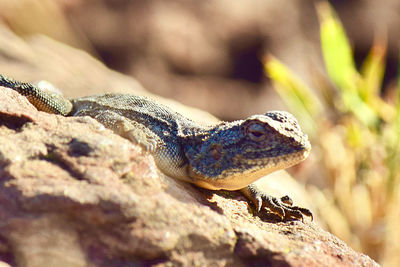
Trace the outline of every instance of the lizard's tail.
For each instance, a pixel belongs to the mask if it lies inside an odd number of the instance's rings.
[[[66,116],[71,112],[72,108],[72,103],[61,95],[55,93],[42,90],[33,84],[17,81],[4,75],[0,74],[0,86],[12,89],[16,91],[27,98],[31,104],[35,106],[38,110],[43,111],[50,113],[58,114]]]

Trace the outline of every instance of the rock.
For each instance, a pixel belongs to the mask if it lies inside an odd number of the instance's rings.
[[[259,217],[252,216],[252,210],[242,196],[235,192],[212,192],[169,178],[158,171],[151,156],[145,153],[138,147],[108,130],[91,118],[83,117],[64,117],[36,111],[25,98],[6,88],[0,87],[0,258],[14,266],[145,266],[149,265],[166,266],[378,266],[368,256],[355,252],[344,243],[312,222],[277,222],[275,217],[267,213]]]

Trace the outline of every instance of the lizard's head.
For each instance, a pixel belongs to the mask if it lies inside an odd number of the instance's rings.
[[[212,189],[219,189],[236,190],[244,187],[256,180],[274,171],[284,169],[298,163],[307,157],[311,149],[307,135],[303,133],[296,119],[289,113],[281,111],[272,111],[262,115],[254,115],[244,120],[233,122],[223,122],[210,130],[209,135],[204,136],[201,142],[194,142],[186,151],[186,155],[189,161],[189,176],[200,186]]]

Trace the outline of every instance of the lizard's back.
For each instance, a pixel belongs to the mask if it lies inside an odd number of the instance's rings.
[[[144,148],[152,153],[159,168],[171,176],[185,180],[187,180],[187,176],[186,165],[187,161],[183,146],[185,137],[196,135],[204,130],[200,126],[193,121],[165,106],[158,104],[146,97],[121,94],[104,94],[79,98],[71,100],[73,105],[73,109],[70,115],[75,116],[89,116],[97,120],[105,126],[120,135],[134,142],[141,144]]]
[[[144,96],[138,96],[123,94],[102,94],[92,96],[79,98],[71,100],[74,108],[71,114],[73,116],[82,116],[83,113],[91,112],[95,110],[95,113],[99,113],[99,111],[107,110],[115,112],[124,117],[141,123],[152,129],[156,133],[160,133],[164,130],[176,132],[181,131],[185,134],[189,134],[188,129],[199,129],[198,124],[165,106],[158,104]]]

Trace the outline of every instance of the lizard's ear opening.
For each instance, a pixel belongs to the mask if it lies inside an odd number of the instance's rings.
[[[218,160],[222,157],[223,150],[222,145],[218,144],[215,144],[211,145],[210,153],[213,158],[217,161]]]

